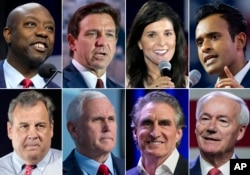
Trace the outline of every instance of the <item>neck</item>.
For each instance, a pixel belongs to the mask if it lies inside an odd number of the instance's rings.
[[[216,154],[206,154],[201,152],[201,154],[202,158],[213,166],[215,167],[219,167],[226,163],[226,162],[230,160],[233,155],[233,152],[226,153]]]

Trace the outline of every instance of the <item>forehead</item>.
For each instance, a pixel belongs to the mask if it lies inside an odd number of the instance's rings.
[[[22,20],[26,18],[31,18],[38,19],[42,21],[50,22],[54,24],[54,20],[50,13],[45,7],[38,5],[31,5],[27,6],[23,6],[19,7],[14,10],[13,11],[10,16],[12,16],[9,18],[15,21],[17,20],[18,21]]]
[[[88,30],[89,28],[96,27],[101,27],[99,26],[104,27],[102,26],[107,27],[115,29],[115,24],[113,19],[109,14],[105,13],[100,13],[102,14],[90,14],[85,17],[80,21],[80,25],[81,29],[85,29]]]
[[[149,117],[159,117],[164,119],[165,118],[169,118],[174,119],[175,115],[175,111],[174,110],[169,104],[163,103],[155,103],[151,102],[149,103],[148,103],[141,109],[140,118],[141,119]]]
[[[163,18],[155,22],[149,24],[144,28],[144,32],[148,31],[149,30],[155,30],[153,31],[162,30],[170,30],[172,29],[173,31],[173,25],[171,21],[167,18]]]
[[[113,114],[114,110],[113,105],[111,103],[107,98],[93,98],[95,99],[90,99],[85,101],[83,104],[83,108],[84,112],[88,113],[92,113],[107,112],[112,112]]]
[[[205,34],[213,32],[222,32],[220,33],[228,32],[228,26],[229,28],[227,21],[220,16],[223,14],[213,14],[215,15],[211,15],[203,19],[197,24],[196,31],[196,38],[197,38],[202,35]]]

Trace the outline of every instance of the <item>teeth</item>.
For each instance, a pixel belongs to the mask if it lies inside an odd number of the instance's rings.
[[[153,141],[155,142],[150,142],[150,144],[153,144],[158,145],[163,143],[159,141],[158,141]]]
[[[44,50],[45,46],[45,45],[41,43],[38,43],[34,45],[38,48],[43,48]]]
[[[154,51],[156,54],[162,54],[166,53],[166,50],[158,50]]]

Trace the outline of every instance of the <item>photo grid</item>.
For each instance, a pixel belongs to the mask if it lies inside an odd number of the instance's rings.
[[[0,98],[1,102],[0,115],[0,175],[210,175],[247,175],[250,170],[250,131],[249,127],[250,95],[250,4],[248,0],[181,0],[175,1],[165,0],[19,0],[0,1],[1,30],[0,41]]]

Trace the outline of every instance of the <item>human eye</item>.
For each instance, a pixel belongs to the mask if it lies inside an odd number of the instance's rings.
[[[200,116],[199,121],[201,124],[205,124],[209,123],[211,119],[209,119],[211,118],[205,115],[202,116]]]
[[[103,117],[95,117],[91,120],[94,122],[102,122],[103,121]]]
[[[152,121],[150,120],[144,120],[141,122],[141,126],[148,127],[152,125]]]
[[[107,32],[106,35],[108,38],[115,38],[115,33],[113,32]]]
[[[54,32],[55,29],[54,26],[50,25],[52,26],[48,25],[50,26],[46,26],[46,30],[51,31],[49,32]]]
[[[28,130],[29,126],[28,124],[21,124],[20,123],[19,128],[21,131],[25,131]]]
[[[147,36],[150,38],[153,38],[157,35],[153,32],[150,32],[150,34],[149,32]]]
[[[98,34],[97,35],[97,31],[88,31],[86,34],[87,37],[96,38]]]
[[[201,47],[203,42],[202,40],[196,40],[196,43],[197,47]]]
[[[32,21],[29,21],[25,23],[25,26],[29,28],[36,27],[36,23]]]
[[[36,125],[36,127],[38,131],[43,130],[46,128],[46,125],[42,123],[40,123]]]
[[[228,119],[223,118],[219,118],[219,120],[218,121],[221,126],[225,127],[229,125],[229,123]]]
[[[172,31],[169,31],[165,32],[165,35],[168,36],[172,36],[173,34],[173,32]]]
[[[220,36],[218,35],[220,34],[215,33],[210,36],[212,41],[213,39],[214,41],[218,40]]]
[[[171,126],[171,121],[169,120],[163,120],[159,122],[159,125],[164,126]]]
[[[113,116],[111,116],[107,119],[110,121],[115,121],[115,117]]]

